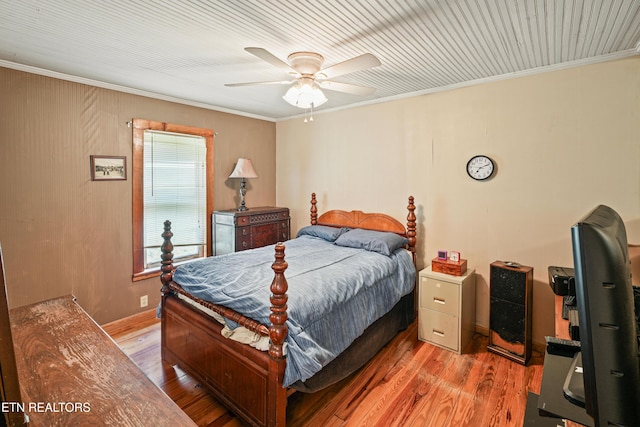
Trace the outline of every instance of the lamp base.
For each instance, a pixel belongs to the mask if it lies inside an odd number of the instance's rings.
[[[245,202],[245,197],[246,191],[245,180],[246,179],[242,178],[240,192],[241,199],[241,203],[237,210],[238,211],[243,211],[250,210],[246,207]]]

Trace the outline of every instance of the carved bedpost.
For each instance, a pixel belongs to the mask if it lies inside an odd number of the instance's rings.
[[[312,192],[311,197],[310,220],[311,225],[317,225],[317,220],[318,216],[317,211],[317,206],[316,194]]]
[[[165,294],[168,283],[172,280],[174,268],[172,264],[173,260],[173,245],[171,241],[173,234],[171,231],[171,221],[167,220],[164,223],[164,232],[161,234],[164,240],[161,249],[162,254],[161,257],[161,270],[162,272],[160,278],[163,285],[162,288],[162,293]]]
[[[407,236],[409,240],[409,248],[412,253],[414,264],[416,263],[416,245],[417,241],[416,234],[416,217],[414,212],[416,208],[414,204],[414,197],[409,195],[409,203],[407,207],[409,212],[407,216]]]
[[[287,269],[288,264],[284,259],[285,245],[280,242],[275,245],[275,260],[272,266],[275,275],[270,288],[272,294],[270,298],[271,308],[269,334],[271,342],[269,350],[269,355],[274,358],[283,358],[283,345],[289,329],[285,323],[288,318],[287,309],[288,295],[287,297],[288,284],[283,272]]]

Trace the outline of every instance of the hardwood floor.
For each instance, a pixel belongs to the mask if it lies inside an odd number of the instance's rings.
[[[289,398],[287,413],[287,426],[442,426],[522,426],[528,391],[539,392],[542,378],[542,355],[535,352],[527,367],[487,351],[487,338],[477,333],[464,354],[459,355],[417,340],[417,325],[415,323],[396,337],[371,362],[350,378],[314,394],[293,393]],[[192,379],[181,369],[163,365],[160,359],[160,323],[150,312],[103,326],[124,351],[160,387],[200,426],[230,427],[242,425],[235,417],[207,393],[206,389]]]

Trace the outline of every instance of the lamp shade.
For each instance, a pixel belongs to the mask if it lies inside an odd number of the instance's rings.
[[[239,158],[234,169],[229,178],[258,178],[258,177],[254,169],[250,160],[243,158]]]
[[[325,103],[327,99],[324,94],[316,84],[304,82],[305,83],[298,83],[290,88],[283,97],[285,101],[294,106],[301,108],[317,107]]]

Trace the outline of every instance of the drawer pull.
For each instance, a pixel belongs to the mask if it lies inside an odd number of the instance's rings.
[[[441,298],[434,297],[433,299],[434,303],[441,304],[443,305],[447,302],[443,299],[439,299]]]
[[[242,245],[245,249],[247,247],[247,243],[248,242],[244,241],[243,240]]]
[[[444,337],[444,332],[437,330],[433,329],[432,332],[433,334],[438,336],[440,337]]]

